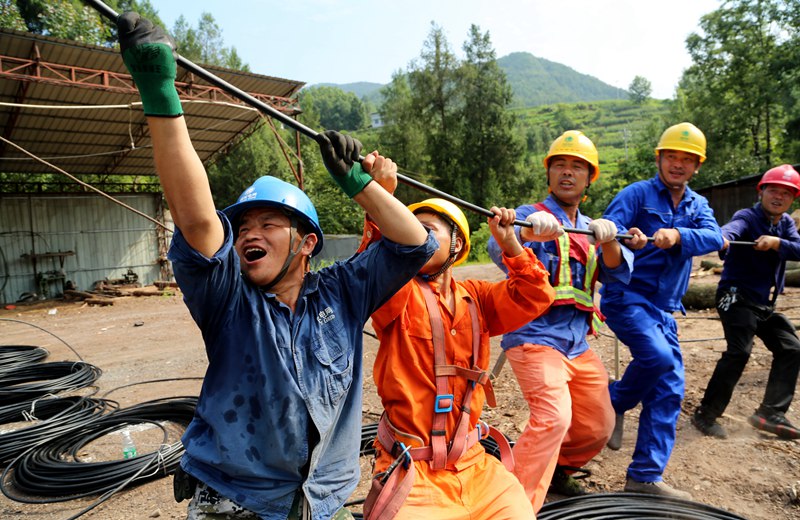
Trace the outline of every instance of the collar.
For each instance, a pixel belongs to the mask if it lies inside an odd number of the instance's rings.
[[[551,194],[542,202],[556,217],[562,224],[567,223],[571,226],[571,224],[567,215],[563,208],[559,205],[554,196]],[[583,216],[578,206],[577,210],[575,223],[578,228],[582,228],[580,223],[584,223],[588,227],[588,218]]]
[[[671,193],[667,186],[664,184],[659,175],[657,171],[655,176],[652,180],[656,187],[659,192],[666,192],[671,198]],[[681,200],[693,200],[696,196],[695,192],[694,192],[687,183]]]

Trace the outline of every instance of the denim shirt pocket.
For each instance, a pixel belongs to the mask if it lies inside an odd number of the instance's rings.
[[[349,346],[349,339],[342,323],[338,318],[323,324],[313,334],[312,348],[316,358],[322,366],[324,378],[331,404],[335,405],[350,387],[353,379],[352,350]]]

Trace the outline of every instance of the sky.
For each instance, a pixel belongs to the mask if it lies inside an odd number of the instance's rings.
[[[419,57],[433,22],[442,28],[453,52],[463,58],[462,46],[473,23],[489,34],[498,59],[513,52],[523,52],[568,66],[580,73],[591,75],[612,86],[627,89],[635,76],[642,76],[651,82],[653,98],[663,99],[672,98],[682,73],[691,63],[685,44],[687,35],[699,31],[699,18],[719,8],[721,0],[527,0],[405,0],[388,2],[383,0],[285,0],[278,2],[259,0],[150,0],[169,29],[181,15],[194,27],[204,11],[210,13],[221,28],[225,46],[233,46],[254,73],[300,81],[310,84],[366,81],[386,84],[395,72],[406,69],[411,61]]]

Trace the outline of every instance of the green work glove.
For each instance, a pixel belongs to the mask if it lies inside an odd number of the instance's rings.
[[[174,84],[177,72],[175,46],[172,39],[160,27],[132,12],[125,12],[117,18],[118,33],[123,61],[134,79],[141,97],[145,115],[150,116],[175,117],[183,114],[179,97]]]
[[[362,145],[358,140],[335,131],[330,130],[316,135],[316,139],[319,145],[324,164],[332,177],[344,192],[351,198],[362,191],[372,179],[370,175],[364,172],[359,161]]]

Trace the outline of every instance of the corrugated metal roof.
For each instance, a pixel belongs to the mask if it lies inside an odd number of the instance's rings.
[[[140,105],[124,108],[57,110],[0,105],[0,133],[3,137],[72,174],[155,175],[146,123]],[[118,51],[103,47],[0,28],[0,102],[33,105],[82,106],[125,105],[140,101],[138,93],[131,88],[130,80]],[[222,98],[215,88],[206,93],[204,88],[209,84],[179,68],[176,84],[187,84],[180,90],[182,99],[196,99],[183,105],[192,141],[202,161],[207,162],[238,138],[252,132],[260,120],[260,114],[236,100]],[[214,67],[204,68],[242,90],[258,97],[269,96],[288,99],[303,87],[302,82]],[[53,173],[51,169],[0,141],[0,171],[23,173]],[[210,98],[235,104],[242,108],[197,101]],[[287,100],[277,99],[275,107]]]

